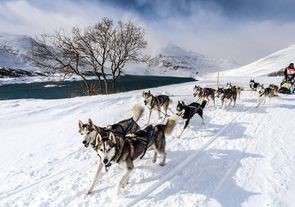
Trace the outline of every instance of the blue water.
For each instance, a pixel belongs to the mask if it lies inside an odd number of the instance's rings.
[[[50,99],[58,99],[74,97],[79,96],[84,96],[83,87],[82,81],[65,81],[56,86],[57,82],[43,82],[24,84],[18,84],[4,85],[0,87],[0,100],[18,99],[27,98]],[[171,77],[151,76],[139,76],[127,75],[119,78],[118,84],[118,91],[123,92],[128,91],[148,88],[181,83],[195,81],[194,79],[190,78]],[[55,87],[45,87],[48,86],[53,86]],[[111,84],[110,87],[111,90]]]

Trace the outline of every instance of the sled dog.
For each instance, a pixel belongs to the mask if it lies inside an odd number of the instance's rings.
[[[177,115],[184,120],[184,126],[181,132],[177,138],[180,138],[184,131],[187,127],[192,117],[196,114],[197,114],[202,118],[202,122],[204,125],[203,110],[205,108],[207,101],[205,100],[203,100],[201,104],[194,102],[188,105],[187,105],[182,101],[180,102],[179,100],[178,102],[176,110],[177,110]]]
[[[98,134],[103,137],[108,136],[111,131],[114,135],[119,135],[123,137],[129,133],[132,132],[136,131],[140,129],[140,127],[137,123],[138,120],[142,117],[144,110],[144,108],[138,104],[137,104],[132,108],[133,115],[131,118],[123,120],[115,124],[107,126],[108,127],[101,127],[94,125],[92,120],[90,119],[89,118],[88,123],[83,123],[83,122],[79,120],[79,133],[84,137],[82,142],[83,144],[86,148],[91,144],[93,148],[95,144],[95,139]]]
[[[254,81],[254,79],[251,79],[249,82],[249,86],[252,91],[257,91],[257,89],[260,85],[260,83]]]
[[[113,164],[117,164],[124,170],[124,174],[118,184],[117,189],[117,194],[121,192],[121,190],[127,186],[130,174],[134,168],[134,160],[141,158],[145,155],[146,150],[149,148],[153,148],[155,151],[153,158],[153,162],[156,162],[157,154],[161,154],[162,158],[160,165],[163,166],[165,165],[166,157],[166,153],[165,148],[166,144],[165,135],[169,135],[173,130],[176,124],[176,119],[172,117],[167,119],[167,124],[161,124],[154,126],[150,125],[143,129],[129,134],[124,138],[117,136],[111,132],[108,137],[102,137],[99,133],[96,139],[96,150],[99,160],[98,167],[95,176],[87,193],[91,193],[103,167],[109,167]]]
[[[240,98],[241,91],[245,90],[244,89],[244,88],[240,86],[235,86],[237,85],[233,86],[231,82],[227,82],[226,85],[226,87],[224,88],[229,89],[233,89],[231,88],[235,87],[237,94],[237,98]]]
[[[165,115],[164,116],[163,122],[167,116],[167,111],[169,107],[169,106],[172,102],[172,100],[166,95],[161,95],[155,96],[151,94],[150,90],[146,92],[144,90],[142,94],[142,95],[144,99],[144,103],[147,107],[149,111],[149,115],[148,120],[146,125],[148,125],[150,122],[151,114],[153,110],[158,111],[158,119],[161,119],[161,113]],[[164,111],[162,113],[161,109],[162,107]]]
[[[212,88],[203,88],[199,86],[195,85],[194,88],[194,97],[198,96],[198,101],[202,101],[205,100],[209,103],[210,100],[212,100],[214,104],[215,107],[215,92],[216,90]]]
[[[217,93],[217,98],[218,96],[221,100],[222,104],[222,108],[225,109],[225,103],[228,99],[230,101],[228,105],[231,105],[232,101],[234,103],[233,106],[234,107],[236,103],[237,95],[237,90],[235,86],[230,87],[232,88],[226,88],[228,89],[223,88],[219,88],[218,86]]]
[[[274,96],[275,92],[274,88],[269,87],[265,88],[264,88],[263,84],[261,85],[257,88],[258,92],[258,96],[257,105],[258,108],[261,104],[265,104],[267,96],[269,100]]]
[[[279,87],[278,86],[274,84],[270,84],[269,87],[270,89],[271,87],[274,91],[274,95],[277,95],[279,91]]]

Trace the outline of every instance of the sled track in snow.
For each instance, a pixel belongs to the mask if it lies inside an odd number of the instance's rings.
[[[41,184],[48,183],[53,181],[64,176],[62,175],[70,170],[74,171],[78,169],[75,168],[76,165],[73,165],[56,173],[52,175],[49,175],[39,179],[37,179],[31,183],[26,185],[27,186],[21,186],[23,187],[13,189],[6,192],[1,192],[0,195],[0,200],[5,199],[17,194],[18,193],[23,192],[27,190],[36,188],[37,187]],[[86,163],[83,165],[78,170],[86,168],[88,168],[94,164],[91,163]],[[76,152],[80,151],[78,150],[74,151]],[[66,157],[68,157],[67,155]]]
[[[194,153],[193,153],[188,157],[182,161],[180,165],[175,166],[174,170],[171,171],[162,178],[161,177],[160,183],[158,182],[149,187],[139,195],[133,200],[122,206],[130,207],[133,206],[139,202],[144,199],[153,192],[161,186],[167,181],[171,179],[178,173],[183,170],[184,167],[186,166],[196,158],[199,154],[205,150],[221,135],[222,135],[225,130],[230,126],[232,126],[229,124],[244,116],[245,115],[243,114],[251,111],[255,109],[255,107],[253,107],[249,109],[238,115],[229,122],[224,126],[213,136]]]
[[[242,155],[241,155],[237,157],[231,166],[230,166],[225,175],[217,185],[217,186],[214,191],[213,195],[215,195],[221,190],[223,185],[228,179],[230,174],[233,170],[235,167],[239,162],[242,157]],[[269,115],[270,114],[272,113],[273,109],[271,109],[267,114],[265,118],[265,116],[260,119],[260,121],[258,121],[260,124],[257,128],[255,132],[256,133],[260,131],[264,126],[265,122],[266,122]],[[243,153],[245,153],[247,149],[250,139],[251,138],[247,138],[246,144],[244,148],[242,150]]]

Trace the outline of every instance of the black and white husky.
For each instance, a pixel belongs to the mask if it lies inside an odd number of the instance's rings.
[[[234,107],[236,103],[237,95],[237,91],[235,86],[230,87],[232,88],[219,88],[218,86],[217,93],[217,97],[219,97],[221,99],[222,105],[221,107],[224,109],[225,109],[225,103],[228,99],[230,101],[228,105],[230,106],[232,102],[234,103],[233,106]]]
[[[137,122],[142,116],[145,108],[138,104],[136,104],[132,109],[133,115],[131,118],[123,120],[115,124],[107,126],[108,127],[101,127],[94,125],[93,121],[89,118],[88,123],[83,123],[80,119],[78,124],[79,128],[79,132],[83,137],[83,142],[82,140],[83,145],[87,148],[91,144],[93,148],[95,144],[95,139],[98,134],[103,137],[104,136],[108,136],[110,132],[114,133],[115,135],[119,135],[123,137],[129,133],[137,131],[141,128],[140,127],[137,123]]]
[[[257,91],[257,89],[260,85],[260,83],[254,81],[254,79],[251,79],[249,82],[249,86],[252,91]]]
[[[134,161],[144,156],[147,149],[152,147],[155,151],[153,158],[153,162],[156,162],[157,154],[159,154],[162,156],[162,160],[160,163],[161,167],[165,165],[166,157],[166,153],[165,149],[166,145],[166,140],[165,135],[171,134],[176,124],[176,119],[172,117],[167,119],[167,124],[160,124],[155,126],[149,125],[145,129],[129,134],[124,138],[116,135],[111,132],[108,137],[103,137],[98,134],[96,138],[96,150],[99,160],[98,167],[95,176],[89,189],[87,193],[91,193],[98,178],[104,166],[109,166],[112,164],[117,164],[124,170],[124,174],[117,187],[117,193],[120,193],[122,189],[127,186],[130,174],[134,168]]]
[[[216,90],[212,88],[208,88],[208,87],[203,88],[199,86],[195,85],[194,88],[194,97],[198,96],[198,101],[208,100],[207,101],[208,103],[211,99],[213,102],[215,107],[215,92]]]
[[[205,100],[203,100],[201,104],[194,102],[188,105],[186,105],[183,101],[181,102],[178,101],[177,108],[176,107],[177,113],[177,115],[184,120],[184,125],[183,129],[180,134],[177,138],[180,138],[184,131],[187,127],[192,117],[196,114],[197,114],[202,118],[202,122],[204,125],[203,110],[205,108],[207,101]]]
[[[151,114],[153,110],[158,111],[158,119],[161,119],[161,113],[165,114],[164,115],[164,117],[163,122],[167,116],[167,111],[169,107],[169,106],[172,102],[172,100],[166,95],[161,95],[155,96],[152,94],[151,94],[150,90],[146,92],[144,90],[142,94],[142,95],[144,99],[144,103],[147,107],[149,111],[149,115],[147,123],[147,126],[150,122]],[[163,111],[161,111],[161,108],[163,108]]]
[[[256,89],[258,90],[258,94],[257,107],[259,107],[262,103],[265,104],[266,100],[267,96],[270,102],[271,97],[275,96],[275,89],[272,87],[270,87],[264,88],[264,85],[262,84]]]

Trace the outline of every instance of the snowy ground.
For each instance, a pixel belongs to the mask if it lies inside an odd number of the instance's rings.
[[[175,135],[179,133],[183,125],[180,121],[175,131],[167,140],[167,164],[163,167],[151,163],[151,152],[147,153],[144,159],[136,162],[136,170],[131,174],[130,183],[121,195],[115,196],[115,187],[121,176],[121,170],[115,165],[100,179],[91,195],[84,195],[94,174],[97,157],[92,149],[84,149],[78,130],[78,119],[86,121],[90,116],[97,125],[104,126],[132,116],[130,110],[135,103],[142,103],[141,90],[113,95],[86,97],[58,100],[18,100],[0,101],[0,206],[103,206],[162,206],[250,206],[293,206],[295,191],[295,145],[294,138],[295,96],[280,95],[259,108],[255,108],[257,95],[246,90],[237,102],[236,108],[220,109],[220,102],[215,109],[210,103],[205,111],[205,127],[197,116],[192,120],[190,129],[186,131],[181,139],[176,139]],[[192,91],[193,83],[186,83],[152,89],[152,92],[159,94],[163,93],[175,95],[172,109],[174,112],[177,100],[193,101]],[[227,79],[247,86],[249,77],[238,78],[234,77]],[[279,83],[280,79],[259,77],[258,81]],[[214,86],[214,81],[197,83]],[[146,116],[140,121],[140,125],[145,124]]]

